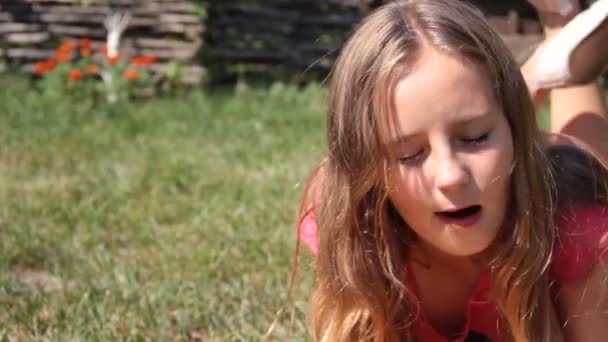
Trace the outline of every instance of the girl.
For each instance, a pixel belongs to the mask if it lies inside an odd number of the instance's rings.
[[[387,4],[366,18],[343,48],[331,81],[327,126],[327,156],[310,178],[301,207],[300,236],[316,254],[315,279],[311,307],[312,336],[316,341],[598,341],[608,336],[608,305],[604,286],[608,273],[602,262],[606,252],[608,225],[608,174],[600,162],[575,147],[550,146],[536,125],[533,106],[521,73],[505,46],[479,13],[459,0],[413,0]]]

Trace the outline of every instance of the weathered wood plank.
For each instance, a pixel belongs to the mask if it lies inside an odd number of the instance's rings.
[[[106,17],[105,15],[95,14],[89,14],[85,15],[77,13],[43,13],[39,15],[39,20],[49,23],[84,23],[103,24]]]
[[[9,13],[1,12],[0,13],[0,22],[11,22],[15,20],[14,16]]]
[[[106,32],[103,28],[99,27],[90,27],[70,25],[49,24],[46,29],[50,32],[54,34],[61,35],[72,35],[84,37],[97,38],[103,38],[106,36]]]
[[[138,47],[147,48],[177,49],[181,49],[194,48],[198,47],[201,43],[201,41],[185,42],[187,41],[172,41],[164,39],[158,38],[138,37],[131,39],[134,45]],[[129,40],[129,38],[126,39]]]
[[[50,50],[30,48],[18,48],[12,47],[10,48],[0,48],[0,58],[18,59],[25,60],[34,60],[38,61],[50,58],[54,55],[54,50]]]
[[[163,60],[163,59],[167,60],[174,59],[180,61],[191,61],[196,55],[198,51],[197,49],[175,49],[169,50],[149,49],[141,48],[137,50],[138,54],[147,55],[153,55],[157,58]]]
[[[17,23],[0,23],[0,34],[14,33],[29,32],[34,32],[39,31],[44,27],[39,24]]]
[[[167,2],[150,1],[138,4],[133,13],[136,14],[140,11],[145,11],[162,12],[166,13],[170,12],[191,14],[196,12],[198,10],[196,5],[192,2],[185,1]]]
[[[159,16],[160,21],[164,22],[168,22],[184,24],[201,24],[202,21],[200,17],[192,15],[186,14],[161,13]]]
[[[179,34],[183,34],[187,36],[195,36],[203,32],[203,27],[201,26],[187,25],[179,23],[160,22],[154,29],[155,32],[170,33]]]
[[[33,33],[12,33],[3,35],[2,38],[6,43],[12,43],[21,45],[36,44],[42,43],[49,40],[50,36],[49,32],[37,32]]]
[[[14,13],[22,13],[26,12],[39,13],[70,14],[81,14],[102,15],[117,9],[122,10],[128,10],[134,15],[143,15],[167,13],[173,13],[177,15],[192,16],[201,19],[195,15],[196,8],[193,4],[185,2],[177,3],[139,3],[127,8],[118,8],[105,4],[99,4],[88,6],[44,4],[28,4],[24,2],[18,2],[16,3],[6,3],[0,4],[0,9],[9,10]],[[186,20],[192,20],[190,17]]]
[[[77,6],[51,5],[29,4],[25,2],[18,3],[0,5],[0,9],[16,14],[39,14],[43,13],[64,14],[97,15],[103,15],[110,11],[111,7],[101,6],[87,6],[83,7]]]
[[[86,2],[85,5],[92,5],[99,4],[117,6],[128,6],[133,5],[134,0],[83,0],[83,2]],[[67,4],[74,5],[74,0],[26,0],[31,3],[48,4]]]

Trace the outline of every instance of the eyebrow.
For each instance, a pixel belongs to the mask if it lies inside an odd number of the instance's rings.
[[[478,114],[471,115],[461,120],[456,122],[450,123],[450,126],[463,126],[480,119],[488,117],[493,112],[489,111],[490,112],[485,112]],[[417,135],[417,133],[413,133],[411,134],[403,134],[399,135],[393,139],[390,139],[389,146],[394,146],[403,143],[407,142]]]
[[[415,136],[417,134],[410,134],[406,135],[400,135],[395,138],[390,140],[389,144],[390,146],[394,146],[399,144],[408,142],[411,138]]]

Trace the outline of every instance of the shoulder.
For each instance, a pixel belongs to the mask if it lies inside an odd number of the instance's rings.
[[[595,265],[603,262],[608,256],[608,206],[602,205],[586,205],[575,207],[557,215],[555,221],[558,232],[555,244],[554,256],[551,267],[551,276],[561,284],[571,284],[587,276]]]

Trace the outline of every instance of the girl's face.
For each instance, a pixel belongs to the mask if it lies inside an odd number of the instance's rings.
[[[383,138],[389,148],[390,156],[388,183],[389,198],[406,223],[415,231],[423,245],[453,256],[467,256],[481,252],[489,246],[496,236],[505,219],[513,160],[513,143],[510,128],[503,113],[494,98],[490,82],[475,66],[456,56],[445,54],[430,48],[424,48],[418,61],[410,73],[398,82],[393,93],[395,114],[383,132]]]

